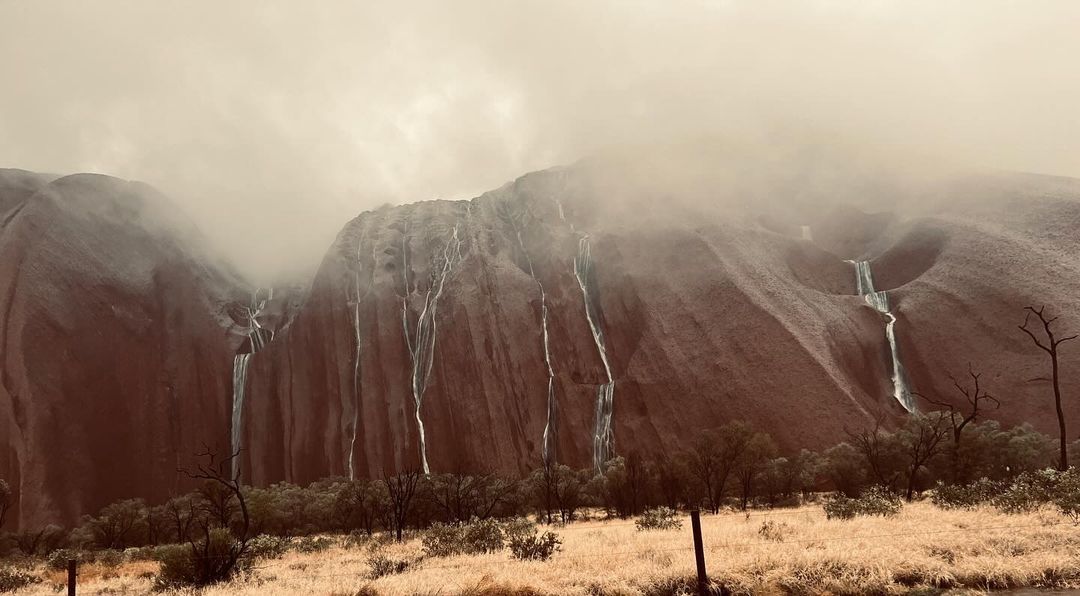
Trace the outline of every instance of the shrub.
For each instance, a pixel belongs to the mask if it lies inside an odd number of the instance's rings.
[[[505,522],[489,519],[474,519],[465,524],[455,524],[435,523],[424,532],[422,542],[425,554],[434,557],[444,557],[465,554],[469,555],[496,552],[504,548],[505,541],[512,537],[535,532],[535,527],[531,522],[516,519]]]
[[[659,530],[667,530],[680,529],[682,526],[682,521],[675,510],[669,507],[659,507],[645,510],[644,512],[635,522],[638,531]]]
[[[534,534],[536,531],[536,524],[524,517],[518,517],[509,519],[503,521],[501,525],[503,537],[506,543],[517,537]]]
[[[34,584],[41,583],[42,579],[32,574],[28,571],[10,567],[0,568],[0,593],[14,592]]]
[[[377,554],[368,559],[369,570],[368,577],[373,580],[389,575],[404,573],[415,563],[407,559],[394,559],[381,554]]]
[[[1031,512],[1054,499],[1056,486],[1062,475],[1055,470],[1048,469],[1035,472],[1025,472],[1016,477],[1010,485],[1004,490],[999,492],[992,501],[995,507],[1005,513],[1012,514]]]
[[[828,519],[835,519],[848,520],[860,515],[867,516],[879,516],[886,517],[898,514],[902,507],[902,502],[899,496],[883,487],[874,486],[868,489],[858,498],[849,498],[841,494],[836,494],[828,496],[822,506]]]
[[[154,583],[155,590],[177,589],[192,586],[203,586],[230,580],[236,573],[248,568],[250,559],[233,560],[232,556],[237,546],[235,540],[227,530],[218,528],[210,531],[208,544],[205,540],[195,544],[194,548],[190,545],[178,544],[159,547],[155,555],[161,565]]]
[[[888,517],[898,514],[902,508],[902,502],[899,496],[890,491],[886,488],[878,486],[874,486],[865,491],[857,500],[858,504],[858,514],[872,516],[877,516]]]
[[[93,562],[105,567],[112,568],[119,567],[124,561],[124,551],[107,549],[106,550],[94,551],[90,556],[89,562]]]
[[[535,531],[530,534],[522,534],[511,539],[509,545],[512,555],[516,558],[522,560],[530,560],[547,561],[558,550],[561,542],[557,535],[548,530],[539,536]]]
[[[478,554],[496,552],[504,548],[504,533],[502,524],[493,518],[479,520],[474,518],[470,523],[464,526],[462,540],[464,554]]]
[[[776,522],[771,520],[764,520],[758,530],[759,535],[766,540],[781,542],[784,540],[784,535],[789,527],[785,524]]]
[[[326,536],[309,537],[298,538],[292,543],[292,547],[296,552],[305,553],[312,553],[324,551],[330,548],[333,544],[334,540]]]
[[[439,522],[432,525],[424,532],[422,539],[423,550],[427,556],[438,557],[447,557],[462,553],[462,527],[457,524],[447,524]]]
[[[1061,513],[1072,520],[1074,524],[1080,524],[1080,472],[1075,468],[1071,468],[1065,473],[1060,475],[1059,481],[1055,489],[1054,503],[1058,508]]]
[[[89,554],[84,551],[73,549],[59,549],[54,551],[45,557],[45,562],[46,568],[52,571],[62,571],[67,569],[68,561],[73,559],[81,563],[90,562]]]
[[[984,477],[974,482],[964,485],[951,485],[938,481],[931,498],[933,504],[943,509],[972,509],[983,503],[990,502],[1001,489],[998,484]]]
[[[255,537],[249,541],[246,555],[252,560],[261,559],[277,559],[284,555],[289,549],[289,542],[287,539],[270,535],[262,534]]]
[[[343,539],[342,546],[345,548],[360,548],[366,545],[373,537],[366,532],[361,530],[354,530]]]

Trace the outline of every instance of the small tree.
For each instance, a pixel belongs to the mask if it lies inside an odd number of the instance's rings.
[[[334,516],[337,521],[338,527],[343,530],[362,529],[369,535],[373,533],[376,523],[387,515],[389,503],[389,497],[383,483],[362,479],[345,482],[339,487],[335,496],[334,507]]]
[[[417,488],[422,474],[418,469],[409,469],[392,477],[385,474],[383,480],[389,497],[390,507],[390,519],[397,541],[401,542],[403,538],[403,532],[413,505],[413,500],[417,492]]]
[[[1059,455],[1058,470],[1063,471],[1068,470],[1068,457],[1065,419],[1062,404],[1060,384],[1059,346],[1080,336],[1074,335],[1059,338],[1055,336],[1052,326],[1058,317],[1047,318],[1044,314],[1045,306],[1036,309],[1027,305],[1024,322],[1018,328],[1029,336],[1037,347],[1047,353],[1051,361],[1052,374],[1051,378],[1059,427]],[[1028,326],[1034,316],[1043,326],[1042,333],[1046,338],[1041,340]]]
[[[750,500],[754,495],[754,482],[763,471],[771,458],[775,456],[778,449],[775,443],[770,436],[764,433],[756,432],[751,438],[736,460],[735,471],[740,484],[740,501],[741,509],[745,511]]]
[[[180,472],[193,479],[204,480],[208,484],[216,484],[228,491],[238,504],[241,517],[239,528],[230,534],[227,527],[216,529],[212,527],[217,516],[201,517],[197,540],[194,535],[188,539],[188,553],[175,552],[175,556],[163,562],[160,579],[199,586],[209,585],[230,579],[238,568],[238,564],[247,552],[250,539],[250,514],[240,480],[239,465],[234,471],[233,460],[239,456],[239,450],[219,460],[215,452],[204,446],[204,450],[195,455],[199,460],[194,469],[179,468]]]
[[[755,435],[754,430],[747,423],[740,421],[732,421],[716,429],[703,432],[694,440],[691,450],[684,455],[685,466],[697,480],[704,493],[709,509],[714,513],[718,513],[723,501],[723,496],[729,479],[734,471],[740,458]]]
[[[951,471],[953,482],[961,482],[962,476],[960,462],[962,432],[970,424],[976,422],[982,410],[986,408],[997,409],[1000,405],[1000,401],[985,391],[980,385],[981,373],[976,373],[969,361],[968,368],[968,373],[971,378],[971,386],[963,385],[954,377],[950,374],[950,379],[958,392],[964,396],[967,406],[961,410],[955,406],[952,402],[928,397],[918,393],[913,394],[934,405],[946,408],[952,432]]]
[[[924,467],[941,452],[941,443],[949,431],[943,413],[939,413],[928,416],[920,415],[912,415],[898,434],[906,456],[906,475],[907,479],[906,498],[908,502],[912,501],[919,472]]]
[[[129,499],[113,503],[103,508],[96,517],[84,517],[83,526],[92,537],[94,542],[99,548],[108,549],[122,549],[141,541],[137,535],[145,533],[145,519],[147,508],[145,502],[140,499]]]
[[[883,430],[881,418],[877,418],[872,429],[855,433],[850,431],[846,431],[850,438],[853,446],[864,458],[867,468],[870,472],[874,483],[896,491],[900,477],[904,474],[901,463],[903,459],[903,447],[896,439],[895,435]]]

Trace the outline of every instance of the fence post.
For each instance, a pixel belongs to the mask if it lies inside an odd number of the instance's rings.
[[[76,596],[77,561],[74,559],[69,559],[67,567],[68,574],[67,587],[67,592],[68,596]]]
[[[700,520],[700,510],[695,508],[690,511],[691,519],[697,571],[698,591],[699,596],[707,596],[707,589],[708,583],[706,571]]]

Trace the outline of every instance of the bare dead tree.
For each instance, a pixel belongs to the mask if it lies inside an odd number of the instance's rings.
[[[417,486],[422,475],[421,471],[417,469],[408,469],[392,477],[385,473],[383,479],[389,495],[391,508],[391,520],[397,541],[401,542],[403,538],[403,531],[408,519],[411,510],[413,498],[416,493]]]
[[[1035,345],[1049,355],[1052,367],[1052,382],[1059,425],[1059,445],[1060,449],[1059,464],[1059,470],[1064,471],[1068,469],[1068,461],[1066,431],[1066,426],[1061,399],[1059,367],[1059,346],[1080,336],[1074,335],[1063,337],[1055,337],[1052,327],[1058,316],[1048,318],[1045,314],[1045,305],[1037,309],[1031,306],[1027,306],[1024,322],[1018,328],[1029,336]],[[1033,330],[1028,327],[1033,317],[1038,319],[1042,326],[1042,332],[1046,338],[1041,340]]]
[[[967,405],[959,409],[953,402],[931,397],[914,391],[912,394],[935,406],[947,409],[952,431],[953,446],[952,457],[952,470],[953,482],[958,481],[960,475],[959,454],[963,430],[970,424],[976,422],[985,409],[996,409],[1000,407],[1000,401],[982,388],[980,382],[981,374],[974,371],[973,365],[968,362],[968,374],[971,379],[971,385],[964,385],[950,373],[949,377],[957,391],[963,395]]]
[[[238,531],[233,533],[233,539],[223,552],[219,552],[211,534],[211,521],[208,517],[201,522],[202,539],[197,541],[193,535],[188,540],[193,560],[198,568],[199,577],[197,583],[201,585],[207,585],[229,579],[237,568],[238,563],[247,551],[250,538],[250,515],[242,489],[239,469],[233,471],[233,460],[239,456],[239,450],[219,460],[216,453],[204,444],[202,451],[195,455],[199,460],[194,469],[181,468],[177,470],[193,479],[203,480],[211,484],[216,484],[231,493],[238,503],[241,516],[241,525]]]

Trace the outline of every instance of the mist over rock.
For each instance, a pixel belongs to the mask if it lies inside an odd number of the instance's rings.
[[[97,175],[78,175],[54,178],[0,170],[0,205],[4,206],[0,236],[0,434],[0,476],[10,480],[19,496],[14,517],[26,527],[57,521],[69,522],[116,499],[138,495],[158,501],[192,484],[181,481],[175,469],[204,444],[222,450],[229,413],[229,362],[242,337],[232,333],[225,306],[237,298],[238,281],[199,254],[197,239],[165,198],[146,186]]]
[[[20,493],[19,524],[72,519],[120,497],[141,496],[158,501],[189,486],[177,471],[204,443],[222,453],[239,446],[243,481],[261,485],[282,481],[304,483],[330,475],[372,477],[421,466],[435,472],[483,469],[521,475],[547,461],[592,468],[611,455],[679,449],[699,431],[739,418],[771,433],[785,451],[827,447],[880,420],[891,426],[908,414],[894,395],[894,354],[898,354],[910,390],[959,401],[947,375],[962,375],[972,361],[1003,406],[991,415],[1008,425],[1029,422],[1045,432],[1057,429],[1043,358],[1017,329],[1024,306],[1048,304],[1066,328],[1079,329],[1080,180],[1015,174],[975,174],[914,185],[862,181],[824,184],[802,172],[750,173],[781,185],[729,184],[747,169],[706,168],[673,178],[669,162],[629,169],[615,158],[532,173],[469,201],[428,201],[364,212],[343,227],[308,286],[253,290],[199,248],[198,234],[166,199],[143,185],[90,174],[58,178],[8,170],[0,172],[0,346],[0,474]],[[858,295],[854,261],[867,261],[879,302]],[[1079,381],[1080,351],[1063,353],[1064,386]],[[1080,404],[1065,404],[1071,428],[1080,422]],[[894,317],[895,353],[885,337],[888,318]]]

